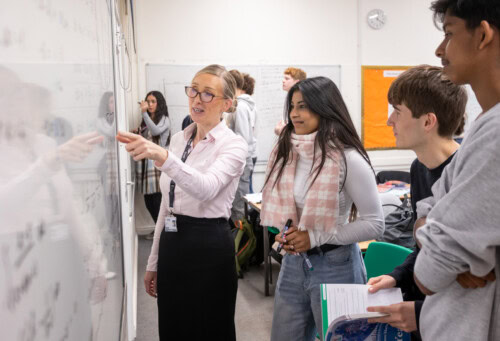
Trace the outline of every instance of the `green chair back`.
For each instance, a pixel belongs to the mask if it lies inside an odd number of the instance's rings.
[[[364,260],[367,272],[367,279],[389,273],[397,266],[403,263],[406,258],[412,251],[412,250],[402,246],[384,242],[371,242],[368,247],[364,257]]]

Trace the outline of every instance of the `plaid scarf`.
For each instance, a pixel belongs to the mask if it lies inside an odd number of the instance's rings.
[[[321,171],[315,181],[311,184],[316,172],[315,171],[321,160],[321,151],[318,145],[316,149],[320,152],[315,155],[314,146],[317,132],[307,135],[300,135],[292,134],[291,138],[292,148],[291,155],[278,183],[274,186],[280,165],[278,163],[263,190],[261,217],[261,222],[263,226],[283,227],[289,218],[293,220],[293,225],[303,229],[311,229],[323,231],[332,231],[336,226],[336,222],[339,212],[339,160],[341,160],[340,152],[336,150],[330,150]],[[305,205],[301,216],[297,217],[297,210],[294,198],[294,181],[297,162],[299,157],[316,160],[307,183],[308,189],[305,200]],[[270,157],[266,173],[266,179],[277,155],[277,146],[275,146]]]
[[[161,172],[154,165],[154,161],[148,158],[136,162],[136,177],[137,187],[142,194],[152,194],[161,192],[160,184],[160,180]],[[146,126],[146,129],[141,131],[141,135],[147,139],[154,142],[158,145],[158,141],[155,142],[150,130]]]

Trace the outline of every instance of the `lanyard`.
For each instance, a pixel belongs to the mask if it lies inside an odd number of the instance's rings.
[[[172,214],[174,202],[175,200],[175,189],[176,185],[174,181],[175,180],[171,180],[170,185],[169,198],[169,202],[170,214]],[[190,148],[196,134],[196,128],[188,141],[185,148],[180,161],[185,162],[188,157],[190,153]]]

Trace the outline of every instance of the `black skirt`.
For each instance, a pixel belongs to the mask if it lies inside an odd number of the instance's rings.
[[[161,341],[178,340],[198,340],[205,339],[223,341],[236,341],[234,319],[237,289],[237,278],[235,264],[234,242],[231,236],[229,226],[226,219],[220,218],[210,219],[176,215],[178,232],[167,232],[163,229],[160,239],[158,259],[157,278],[159,336]]]

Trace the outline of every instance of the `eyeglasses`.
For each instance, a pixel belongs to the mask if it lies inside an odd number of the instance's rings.
[[[200,96],[200,100],[205,103],[209,103],[210,102],[216,97],[220,97],[222,98],[224,96],[217,96],[208,92],[200,92],[192,87],[190,86],[186,86],[185,88],[185,92],[187,96],[191,98],[196,98],[199,94]]]

